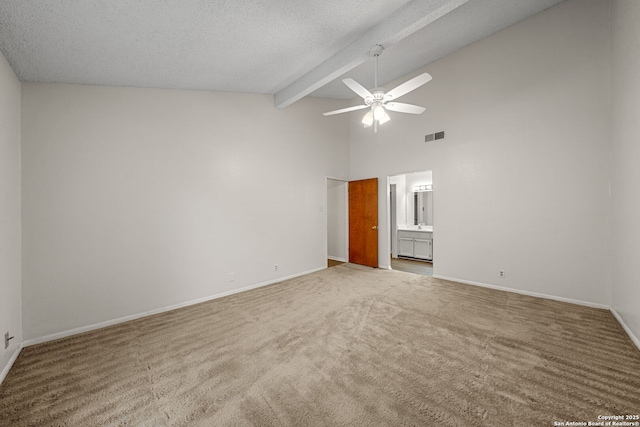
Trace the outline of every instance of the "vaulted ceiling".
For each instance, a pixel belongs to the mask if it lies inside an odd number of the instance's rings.
[[[307,95],[334,98],[353,98],[353,93],[340,82],[341,78],[352,77],[366,86],[373,86],[373,64],[367,51],[374,45],[379,44],[386,48],[379,60],[379,82],[383,83],[396,79],[460,48],[494,33],[562,1],[558,0],[327,0],[320,1],[266,0],[46,0],[1,0],[0,5],[0,48],[21,81],[185,89],[274,94],[276,106],[283,108]]]

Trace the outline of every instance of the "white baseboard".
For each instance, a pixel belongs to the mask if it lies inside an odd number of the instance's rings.
[[[340,262],[348,262],[345,258],[332,256],[327,256],[328,259]]]
[[[5,367],[0,374],[0,383],[1,385],[12,367],[20,353],[24,345],[20,344],[12,356],[9,360],[8,364]]]
[[[640,340],[632,331],[626,324],[622,318],[612,306],[610,309],[611,312],[620,324],[635,345],[640,351]]]
[[[52,334],[36,338],[23,341],[20,347],[26,347],[51,341],[111,326],[125,322],[145,317],[170,311],[185,307],[201,303],[254,289],[290,279],[319,271],[327,267],[322,267],[280,278],[220,293],[198,299],[156,309],[94,324]]]
[[[498,286],[489,284],[442,276],[434,275],[434,278],[445,280],[482,287],[519,294],[536,297],[553,300],[591,307],[610,310],[610,306],[591,302],[556,296],[547,294],[527,291],[511,288]]]

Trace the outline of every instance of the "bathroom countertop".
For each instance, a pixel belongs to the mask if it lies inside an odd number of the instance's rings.
[[[422,226],[422,228],[417,228],[417,226],[410,227],[404,226],[398,226],[398,230],[401,231],[409,231],[428,232],[433,232],[433,226]]]

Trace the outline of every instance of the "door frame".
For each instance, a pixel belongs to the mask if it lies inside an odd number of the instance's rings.
[[[396,184],[390,184],[390,177],[387,178],[387,183],[389,187],[389,234],[389,245],[391,256],[391,258],[397,258],[398,254],[397,239],[397,227],[391,225],[395,222],[397,225],[397,217],[396,200],[397,196],[396,191]]]
[[[325,258],[324,262],[326,267],[328,267],[328,261],[329,257],[328,252],[328,207],[329,209],[328,200],[328,181],[331,180],[343,182],[346,184],[345,199],[345,208],[343,213],[346,226],[344,240],[345,244],[344,251],[346,258],[338,261],[348,262],[349,246],[349,233],[348,208],[349,210],[348,201],[348,186],[349,180],[345,178],[330,176],[325,176],[324,183],[324,198],[323,215],[324,231],[325,229],[324,238],[324,250]]]
[[[392,246],[390,229],[393,226],[391,222],[391,198],[390,194],[391,190],[391,178],[400,175],[407,175],[430,171],[432,175],[432,183],[435,183],[435,172],[433,167],[429,169],[425,169],[398,173],[392,175],[388,175],[386,181],[386,209],[387,219],[385,223],[388,228],[388,232],[384,233],[382,238],[386,239],[389,250],[388,269],[391,269],[391,258]],[[436,221],[435,208],[436,192],[434,190],[433,195],[433,220],[434,228],[433,237],[436,233],[435,223]],[[435,256],[434,252],[435,250],[432,244],[432,263],[434,270],[434,276],[435,274],[435,262],[433,262]],[[385,260],[387,260],[386,253],[385,255]]]

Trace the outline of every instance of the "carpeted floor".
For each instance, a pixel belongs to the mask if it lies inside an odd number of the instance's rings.
[[[345,264],[266,287],[77,336],[24,349],[0,388],[0,424],[14,426],[214,426],[554,426],[554,422],[597,421],[599,415],[640,414],[640,353],[608,311],[464,285],[401,272],[380,270]]]

